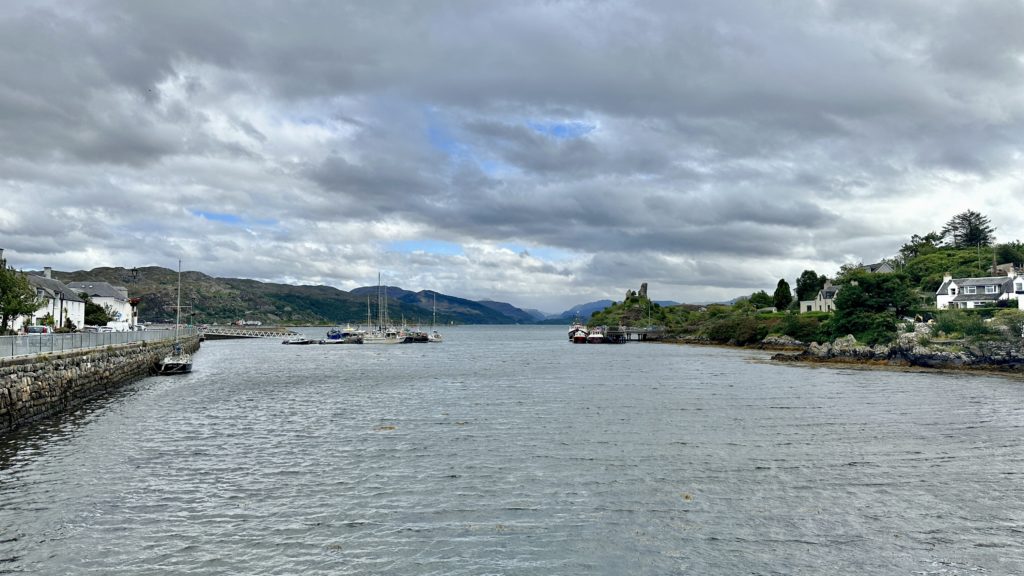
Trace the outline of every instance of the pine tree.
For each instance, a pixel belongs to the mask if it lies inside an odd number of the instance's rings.
[[[785,279],[780,279],[773,295],[774,304],[777,310],[782,311],[787,309],[793,300],[793,298],[790,286]]]
[[[951,245],[957,248],[962,248],[979,246],[984,247],[990,246],[994,241],[994,234],[995,228],[991,226],[989,219],[980,213],[968,210],[952,217],[942,230],[942,235],[948,238]]]

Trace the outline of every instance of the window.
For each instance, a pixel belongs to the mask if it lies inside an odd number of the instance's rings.
[[[964,293],[967,294],[975,294],[976,292],[976,286],[967,286],[965,287],[964,288]]]
[[[985,286],[985,293],[988,294],[996,294],[997,292],[997,286],[993,285],[989,285]]]
[[[1015,285],[1015,291],[1019,293],[1024,291],[1024,283],[1018,281]]]

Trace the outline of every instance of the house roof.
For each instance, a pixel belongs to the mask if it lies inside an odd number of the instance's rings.
[[[126,293],[126,289],[119,289],[106,282],[79,282],[68,283],[68,286],[80,293],[85,292],[89,294],[90,298],[110,298],[122,301],[127,301]]]
[[[960,287],[969,286],[984,286],[993,285],[1002,286],[1002,291],[1009,291],[1012,287],[1013,277],[1003,276],[995,276],[993,277],[965,278],[959,278],[947,280],[937,289],[936,294],[947,294],[951,285],[955,284]]]
[[[839,289],[838,287],[823,289],[819,291],[819,297],[822,299],[834,299],[835,296]]]
[[[888,263],[884,262],[877,262],[879,263],[868,264],[859,266],[859,269],[867,271],[867,272],[876,273],[884,267],[889,269],[891,272],[892,268]]]
[[[963,302],[968,301],[972,302],[977,301],[995,301],[999,299],[1001,295],[1000,293],[990,294],[979,293],[973,294],[968,294],[960,293],[950,301],[955,302]]]
[[[82,299],[78,296],[78,292],[56,279],[35,275],[26,275],[30,285],[37,289],[43,290],[47,297],[54,299],[59,299],[61,294],[63,294],[63,301],[82,302]]]

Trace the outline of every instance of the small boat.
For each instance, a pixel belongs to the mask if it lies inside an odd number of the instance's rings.
[[[319,344],[363,344],[364,332],[349,325],[343,329],[333,328],[327,332],[325,340],[320,340]]]
[[[575,343],[585,343],[588,333],[578,314],[577,314],[568,332],[569,341]]]
[[[158,375],[167,375],[189,373],[192,368],[192,355],[184,351],[179,335],[181,303],[181,262],[179,259],[178,272],[178,283],[175,331],[175,339],[173,344],[171,353],[166,356],[160,361],[157,371]]]
[[[595,327],[590,330],[586,338],[586,342],[589,344],[600,344],[605,342],[604,331],[604,327]]]
[[[282,344],[289,345],[307,345],[314,344],[315,340],[308,338],[300,336],[296,336],[283,341]]]
[[[444,341],[441,335],[434,327],[436,323],[436,292],[433,295],[433,314],[431,324],[431,331],[428,335],[427,341],[431,343],[440,343]]]
[[[160,375],[181,374],[191,372],[192,366],[192,357],[190,353],[185,352],[181,343],[175,343],[170,354],[164,357],[159,364],[158,373]]]
[[[357,333],[344,333],[339,337],[331,338],[320,340],[319,344],[323,345],[336,344],[364,344],[364,338],[363,334]]]

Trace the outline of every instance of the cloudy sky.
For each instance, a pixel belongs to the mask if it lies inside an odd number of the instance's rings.
[[[233,1],[59,2],[5,2],[0,18],[0,247],[15,268],[75,270],[104,266],[183,266],[212,275],[351,288],[376,283],[378,270],[389,284],[554,311],[593,299],[614,298],[646,281],[654,298],[693,302],[730,298],[796,278],[804,268],[832,275],[842,264],[892,257],[911,234],[935,230],[960,210],[973,209],[991,217],[999,241],[1024,239],[1024,0],[524,1]]]

